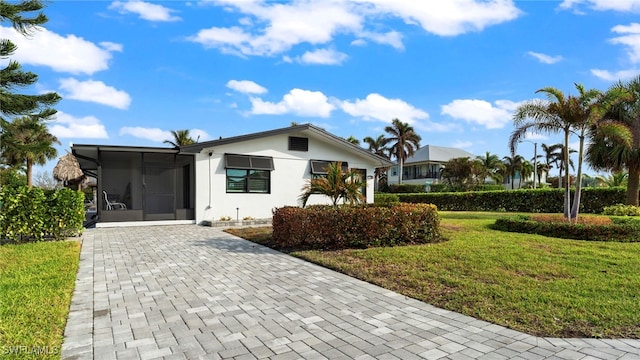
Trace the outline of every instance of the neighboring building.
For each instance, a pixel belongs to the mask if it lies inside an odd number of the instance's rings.
[[[306,124],[183,146],[179,149],[105,146],[97,145],[74,145],[72,148],[84,171],[97,179],[98,194],[107,193],[109,200],[99,195],[97,205],[99,221],[191,220],[197,223],[228,217],[241,220],[248,217],[258,219],[271,217],[273,208],[296,205],[303,186],[311,177],[323,176],[326,165],[331,162],[341,162],[351,169],[357,169],[368,185],[362,190],[368,202],[373,202],[373,175],[376,167],[391,166],[391,162],[322,129]],[[308,204],[329,204],[329,198],[313,194]]]
[[[413,156],[408,158],[403,164],[403,183],[410,184],[425,184],[426,182],[437,183],[441,180],[441,170],[446,162],[454,158],[467,157],[471,159],[476,159],[475,155],[463,150],[455,148],[430,145],[426,145],[416,150]],[[398,172],[400,167],[397,164],[389,169],[388,184],[398,184],[399,180]]]

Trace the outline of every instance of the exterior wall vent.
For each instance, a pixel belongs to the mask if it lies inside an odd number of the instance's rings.
[[[302,151],[307,152],[309,148],[309,139],[304,137],[295,137],[291,136],[287,139],[289,139],[288,149],[291,151]]]

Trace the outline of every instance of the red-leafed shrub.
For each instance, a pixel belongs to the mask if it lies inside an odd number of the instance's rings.
[[[344,206],[340,207],[318,206],[311,206],[306,208],[290,207],[279,208],[274,210],[272,223],[273,229],[272,243],[279,248],[300,250],[305,249],[329,249],[362,248],[378,246],[391,246],[437,242],[442,240],[439,227],[440,220],[435,206],[430,204],[401,204],[388,207],[368,206]]]

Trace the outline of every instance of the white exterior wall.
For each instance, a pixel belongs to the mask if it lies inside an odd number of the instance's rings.
[[[341,147],[321,141],[306,134],[295,135],[309,137],[309,152],[288,151],[288,134],[280,135],[206,148],[195,157],[196,175],[196,195],[195,210],[196,222],[216,220],[228,216],[233,220],[251,217],[256,219],[271,218],[273,208],[299,205],[298,197],[307,180],[311,178],[309,160],[347,161],[350,168],[367,169],[367,178],[373,177],[376,164],[372,163],[370,158],[365,157]],[[226,171],[224,161],[224,153],[233,154],[268,156],[273,157],[274,169],[271,173],[271,192],[267,194],[259,193],[226,193]],[[331,204],[328,196],[312,195],[307,204]],[[373,178],[367,180],[367,202],[372,203],[374,198]]]

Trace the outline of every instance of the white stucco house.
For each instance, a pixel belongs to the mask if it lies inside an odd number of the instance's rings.
[[[199,223],[227,217],[241,220],[248,217],[256,219],[271,218],[273,208],[298,205],[302,187],[310,178],[324,176],[327,163],[342,162],[344,166],[358,171],[367,184],[363,191],[368,203],[373,202],[374,174],[375,167],[389,167],[393,163],[322,129],[309,123],[261,132],[237,136],[183,146],[178,149],[95,145],[73,145],[72,150],[86,173],[97,178],[98,198],[97,208],[99,221],[125,221],[184,220]],[[320,195],[312,195],[307,204],[329,204],[329,199]]]

